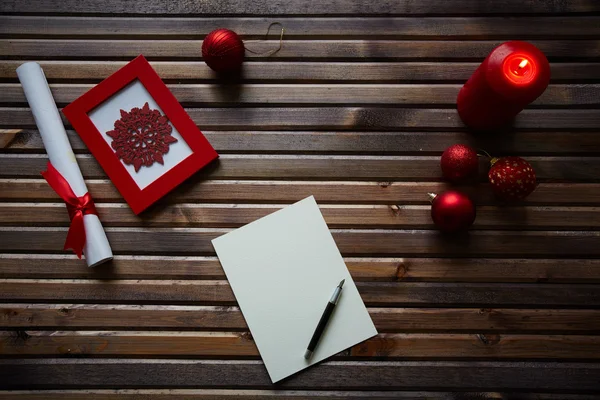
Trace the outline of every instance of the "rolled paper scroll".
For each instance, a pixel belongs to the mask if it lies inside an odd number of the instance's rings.
[[[27,62],[17,68],[17,73],[45,147],[51,164],[68,183],[74,194],[78,197],[86,196],[88,191],[67,136],[64,126],[42,69],[37,62]],[[83,217],[85,236],[85,244],[83,250],[88,267],[94,267],[112,259],[113,255],[110,245],[98,216],[92,213],[87,213]]]

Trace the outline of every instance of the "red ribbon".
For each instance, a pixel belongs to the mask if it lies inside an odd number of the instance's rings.
[[[83,217],[90,214],[98,215],[91,195],[88,193],[80,197],[76,196],[69,184],[61,174],[48,162],[47,170],[41,173],[53,190],[65,201],[71,222],[64,246],[64,250],[72,249],[77,256],[81,259],[82,254],[86,239]]]

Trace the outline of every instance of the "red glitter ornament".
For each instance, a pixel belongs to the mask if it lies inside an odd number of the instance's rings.
[[[178,141],[171,134],[172,128],[166,117],[161,115],[160,111],[149,108],[147,101],[142,108],[135,107],[128,112],[120,110],[121,118],[114,123],[114,129],[105,133],[112,138],[111,147],[115,150],[117,157],[127,165],[134,165],[136,173],[143,166],[150,167],[156,162],[163,164],[163,155],[169,151],[169,145]]]
[[[460,182],[477,176],[479,167],[479,164],[477,152],[469,146],[462,144],[456,144],[447,148],[442,155],[440,162],[442,172],[445,178],[453,182]]]
[[[438,195],[431,193],[429,194],[432,200],[431,212],[431,216],[434,223],[440,230],[448,232],[463,230],[472,225],[476,216],[476,210],[473,201],[466,195],[460,192],[451,190]]]
[[[488,175],[492,190],[497,197],[506,201],[513,201],[522,200],[535,190],[536,182],[536,177],[535,172],[531,164],[522,158],[512,156],[498,159],[494,157],[491,161],[491,168]]]
[[[230,72],[241,69],[245,53],[244,44],[238,34],[228,29],[220,28],[209,33],[205,38],[202,45],[202,55],[207,65],[216,72]]]

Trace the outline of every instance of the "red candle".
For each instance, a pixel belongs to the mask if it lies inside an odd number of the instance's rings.
[[[480,130],[487,130],[505,125],[511,121],[523,108],[532,102],[544,92],[550,80],[550,69],[548,61],[542,52],[530,43],[518,41],[511,41],[502,44],[493,50],[460,90],[457,100],[458,113],[464,123],[472,128]]]

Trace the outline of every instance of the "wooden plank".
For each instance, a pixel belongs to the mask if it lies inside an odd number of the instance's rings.
[[[492,41],[424,41],[346,40],[290,40],[275,54],[267,56],[268,52],[279,45],[277,40],[267,40],[254,43],[252,48],[257,54],[247,52],[248,59],[293,60],[304,59],[311,61],[316,58],[325,58],[330,61],[349,60],[398,60],[431,59],[437,61],[480,61],[488,55],[491,50],[503,42],[502,40]],[[87,39],[83,40],[63,39],[0,39],[0,56],[13,58],[54,59],[66,60],[71,59],[102,59],[125,60],[143,54],[149,59],[190,60],[197,61],[201,59],[202,40],[109,40]],[[597,41],[591,40],[531,40],[552,61],[600,60]]]
[[[393,281],[474,282],[533,282],[572,283],[600,283],[600,260],[572,259],[488,259],[410,258],[364,258],[348,257],[344,259],[354,280],[359,281]],[[53,279],[171,279],[182,280],[227,279],[216,257],[122,256],[115,256],[114,260],[104,268],[87,269],[82,267],[83,263],[73,255],[31,254],[1,254],[0,259],[0,278]]]
[[[321,104],[350,105],[354,104],[377,105],[381,104],[406,105],[455,106],[458,93],[463,85],[457,84],[361,84],[328,84],[248,84],[227,86],[208,84],[177,84],[168,86],[180,102],[190,106],[204,105],[217,106],[228,104],[276,105],[281,104]],[[600,106],[600,84],[571,85],[559,84],[549,86],[543,94],[532,104],[537,107],[552,106]],[[93,84],[51,84],[54,100],[60,105],[65,105],[73,101],[92,88]],[[28,105],[20,83],[0,84],[0,89],[3,93],[0,104],[4,103]]]
[[[332,233],[342,254],[358,256],[441,257],[528,257],[535,258],[560,257],[587,258],[600,256],[600,249],[596,245],[600,232],[596,231],[471,231],[462,235],[446,235],[434,230],[363,230],[355,229],[343,230],[333,229]],[[204,228],[105,228],[108,238],[114,254],[173,255],[215,255],[211,240],[230,231],[230,229]],[[0,227],[0,252],[59,252],[63,247],[68,228],[12,227]]]
[[[294,63],[249,61],[244,63],[243,74],[244,82],[265,81],[321,82],[386,82],[390,83],[427,81],[464,83],[478,66],[477,62],[401,62],[396,63],[382,62],[332,62],[326,61]],[[45,61],[39,61],[49,82],[66,81],[73,83],[78,80],[99,81],[110,75],[127,63],[123,61]],[[203,61],[178,62],[174,61],[152,61],[151,65],[166,82],[211,81],[218,81],[217,76]],[[600,66],[595,63],[551,63],[551,82],[596,81],[600,79]],[[16,68],[23,62],[18,60],[0,60],[0,79],[17,81]]]
[[[368,182],[346,181],[330,182],[316,181],[237,181],[208,180],[200,182],[185,182],[166,197],[166,201],[171,203],[184,202],[293,203],[313,194],[320,204],[338,203],[343,204],[429,204],[429,199],[424,197],[424,193],[440,193],[451,188],[458,189],[469,194],[478,205],[498,204],[487,184],[481,184],[477,186],[462,186],[456,187],[442,182]],[[540,183],[534,192],[524,200],[523,205],[597,205],[600,201],[600,185],[593,183]],[[56,202],[59,198],[43,179],[0,179],[0,201],[51,201]],[[97,202],[123,202],[122,198],[111,182],[106,180],[86,180],[88,188]]]
[[[315,155],[223,155],[189,180],[190,184],[200,182],[205,179],[304,179],[315,180],[319,179],[346,180],[442,180],[438,156],[359,156]],[[526,157],[536,172],[537,181],[545,181],[596,182],[600,180],[600,157]],[[41,171],[46,170],[48,156],[39,154],[0,154],[0,178],[38,178]],[[80,168],[84,177],[96,179],[107,177],[94,157],[85,154],[76,156]],[[480,158],[481,172],[480,182],[487,179],[484,172],[486,160]]]
[[[583,282],[591,283],[596,281],[596,274],[600,273],[596,268],[598,260],[579,260],[571,258],[567,260],[499,259],[401,259],[395,275],[398,281],[417,281],[421,280],[432,281],[473,281],[482,282],[486,281],[501,282]],[[347,263],[353,268],[364,267],[364,263],[360,264],[352,261]]]
[[[255,344],[249,332],[230,333],[222,332],[113,332],[91,332],[27,331],[27,339],[22,340],[17,337],[15,332],[7,331],[0,331],[0,344],[3,356],[63,356],[68,355],[91,356],[104,356],[108,357],[117,356],[165,356],[174,357],[187,355],[197,357],[234,357],[239,358],[250,357],[257,360],[259,354]]]
[[[212,306],[142,306],[86,304],[1,304],[0,309],[0,327],[5,328],[50,329],[54,328],[67,329],[155,329],[248,331],[247,326],[240,310],[236,307]],[[595,315],[593,310],[568,310],[567,313],[572,311],[577,314],[566,315],[564,321],[572,321],[574,331],[590,331],[589,326],[581,324],[582,319]],[[393,315],[384,312],[383,326],[388,329],[401,328],[395,324]],[[557,317],[548,317],[551,330],[554,322],[554,327],[566,328],[566,326],[558,324]],[[516,322],[515,317],[511,317],[507,313],[507,324]],[[419,317],[415,315],[412,325],[420,326]],[[472,315],[477,319],[477,310],[472,310]],[[520,325],[527,325],[527,321],[523,321]],[[383,313],[374,312],[371,316]],[[487,321],[478,324],[491,324]],[[425,313],[425,317],[420,320],[427,320]],[[441,322],[439,326],[445,326]]]
[[[482,334],[476,335],[388,334],[381,334],[349,349],[351,357],[417,358],[466,359],[530,359],[534,358],[551,359],[592,359],[600,355],[600,337],[596,336],[532,335],[502,335]],[[57,355],[56,350],[50,354]]]
[[[367,38],[371,36],[398,38],[433,38],[484,39],[498,38],[513,39],[539,38],[546,36],[565,38],[576,37],[588,38],[600,35],[600,16],[546,16],[544,17],[496,18],[484,17],[421,17],[401,18],[395,17],[353,18],[299,18],[281,17],[276,19],[285,27],[285,38],[328,37],[346,37]],[[45,38],[56,36],[75,38],[82,36],[87,37],[94,35],[125,37],[129,36],[171,38],[201,38],[217,28],[226,27],[234,31],[243,37],[263,37],[270,22],[269,18],[172,18],[73,17],[35,16],[0,16],[0,35],[20,36],[24,35]]]
[[[336,400],[340,398],[361,399],[392,400],[400,399],[421,400],[448,400],[457,394],[450,392],[382,391],[326,391],[270,390],[190,389],[124,389],[122,390],[45,390],[41,391],[29,390],[16,390],[0,392],[0,399],[5,400],[102,400],[106,399],[135,400],[142,398],[146,400],[257,400],[263,399],[276,400]],[[519,393],[519,400],[597,400],[596,395],[575,394]],[[466,399],[497,400],[513,396],[513,393],[496,392],[464,392],[460,394]]]
[[[484,307],[502,305],[536,307],[570,307],[591,308],[600,306],[600,286],[587,284],[568,285],[564,284],[509,284],[467,283],[444,283],[380,282],[374,283],[358,282],[357,287],[365,303],[369,306],[403,306],[412,305],[419,306],[432,305]],[[119,304],[185,304],[208,305],[235,305],[235,299],[227,281],[149,281],[131,280],[109,281],[83,280],[20,280],[0,279],[3,289],[0,293],[0,300],[7,302],[69,302]]]
[[[0,331],[0,342],[3,357],[51,356],[142,357],[215,357],[224,358],[229,357],[259,359],[259,352],[249,332],[171,332],[75,331],[29,331],[20,336],[15,331]],[[600,336],[564,335],[430,334],[380,334],[339,354],[333,360],[345,357],[362,358],[385,357],[389,359],[399,358],[408,359],[466,359],[470,360],[485,359],[578,359],[595,360],[600,358]]]
[[[71,329],[134,330],[208,330],[247,331],[248,327],[238,307],[207,306],[69,304],[0,304],[0,327],[4,329],[43,329],[66,330]],[[500,308],[369,308],[369,314],[380,333],[507,333],[552,334],[600,334],[600,310],[588,309],[522,309]]]
[[[226,277],[217,257],[176,257],[154,256],[117,256],[104,268],[82,268],[82,261],[73,255],[38,255],[16,254],[0,254],[0,278],[34,278],[45,279],[64,278],[75,279],[79,278],[88,279],[148,279],[207,280],[214,279],[225,280]],[[393,280],[399,263],[391,261],[373,262],[374,263],[357,262],[354,277],[361,280]],[[589,269],[592,274],[595,269],[592,265]],[[371,264],[371,269],[365,266]]]
[[[439,131],[448,129],[459,130],[465,129],[455,109],[434,109],[371,107],[283,107],[279,108],[187,108],[188,115],[204,130],[242,130],[246,129],[267,131],[280,130],[352,130],[389,131],[430,129]],[[600,126],[600,113],[596,110],[558,109],[556,110],[525,110],[516,117],[513,125],[515,129],[542,130],[571,130],[594,129]],[[29,108],[4,107],[0,109],[0,127],[13,128],[34,128],[35,124]],[[66,127],[71,126],[65,118]]]
[[[525,362],[459,362],[455,361],[427,362],[390,361],[384,362],[354,361],[324,362],[277,384],[276,389],[313,389],[362,390],[385,386],[387,390],[404,389],[450,390],[454,389],[469,390],[484,388],[500,388],[504,390],[585,391],[599,391],[597,378],[600,368],[598,364],[581,363]],[[183,360],[47,359],[26,360],[0,360],[0,388],[5,389],[52,389],[77,387],[81,389],[165,387],[176,388],[230,388],[261,389],[273,387],[262,362],[256,361]]]
[[[551,131],[534,132],[530,131],[522,131],[513,133],[519,140],[506,140],[505,135],[475,135],[465,132],[341,132],[305,131],[296,132],[276,131],[203,131],[203,133],[220,154],[235,153],[260,153],[283,154],[291,153],[330,154],[341,154],[424,155],[432,153],[440,154],[448,147],[457,143],[464,143],[480,149],[492,149],[495,155],[593,155],[600,153],[600,143],[597,132],[572,130],[555,132]],[[0,147],[5,152],[45,152],[41,137],[36,129],[23,129],[21,130],[0,130]],[[77,133],[72,130],[66,131],[75,153],[84,153],[88,151]]]
[[[328,1],[324,0],[314,1],[308,4],[294,2],[277,4],[260,1],[231,0],[219,2],[191,2],[180,0],[173,1],[166,4],[158,0],[145,1],[142,6],[132,4],[126,0],[109,0],[99,4],[92,0],[66,0],[58,4],[51,0],[33,0],[24,4],[16,0],[4,0],[0,7],[0,13],[48,13],[52,14],[63,13],[94,14],[161,14],[176,15],[180,14],[245,15],[282,14],[299,15],[346,15],[359,14],[364,16],[377,15],[414,14],[501,14],[576,13],[600,11],[600,7],[593,2],[582,0],[574,0],[567,2],[532,2],[524,3],[517,0],[504,0],[500,2],[491,0],[480,1],[476,0],[459,0],[446,4],[433,1],[422,1],[416,4],[408,0],[388,2],[367,2],[355,0]]]
[[[96,207],[105,227],[208,227],[225,228],[242,226],[279,210],[283,207],[274,205],[212,204],[179,204],[152,209],[137,217],[125,203],[97,203]],[[472,229],[571,230],[588,230],[600,228],[600,207],[485,207],[477,207],[477,218]],[[384,228],[407,229],[435,229],[431,216],[431,206],[393,205],[321,205],[321,212],[330,228]],[[42,203],[0,203],[0,226],[70,226],[70,221],[64,203]]]

